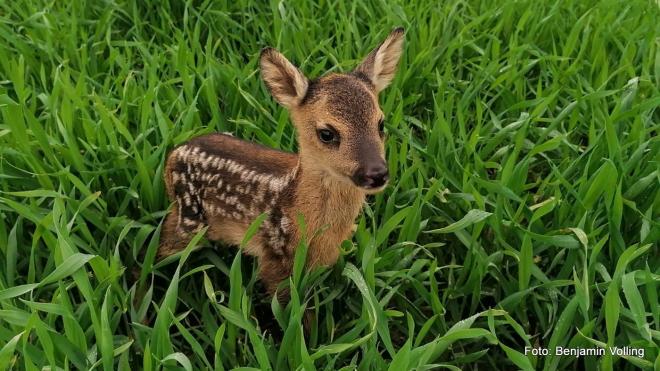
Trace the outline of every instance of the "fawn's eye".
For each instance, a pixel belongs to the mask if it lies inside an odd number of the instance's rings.
[[[381,119],[379,122],[379,124],[378,129],[381,134],[384,133],[384,119]]]
[[[317,132],[320,141],[327,144],[337,144],[339,141],[339,135],[332,129],[328,128],[324,128],[322,129],[318,129]]]

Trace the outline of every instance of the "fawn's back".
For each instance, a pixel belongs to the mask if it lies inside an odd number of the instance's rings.
[[[175,202],[173,213],[176,213],[175,221],[181,232],[191,234],[208,225],[210,228],[208,232],[211,239],[221,239],[234,244],[239,244],[246,229],[257,216],[265,212],[271,214],[262,227],[272,248],[281,249],[286,243],[287,235],[290,230],[290,220],[280,213],[273,212],[292,202],[293,192],[293,183],[296,173],[297,155],[269,148],[222,134],[210,134],[195,138],[172,151],[168,158],[165,171],[166,177],[166,186],[169,197]]]

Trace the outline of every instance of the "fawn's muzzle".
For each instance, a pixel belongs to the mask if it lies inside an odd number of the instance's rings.
[[[385,185],[389,178],[388,170],[385,162],[382,160],[376,163],[361,167],[353,174],[352,179],[357,186],[368,189],[374,189],[379,188]]]

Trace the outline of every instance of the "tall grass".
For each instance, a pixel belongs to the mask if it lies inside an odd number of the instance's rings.
[[[228,369],[240,366],[261,369],[587,369],[660,369],[659,241],[660,237],[660,11],[657,2],[637,0],[571,1],[301,1],[41,1],[15,0],[0,3],[0,369]],[[369,199],[353,240],[344,242],[337,266],[309,273],[298,267],[291,282],[292,301],[284,308],[266,296],[256,277],[256,262],[232,249],[205,242],[201,233],[182,255],[159,263],[154,258],[167,201],[161,176],[167,150],[197,135],[218,131],[286,150],[295,150],[295,135],[284,111],[269,97],[258,76],[257,55],[264,45],[276,46],[313,78],[327,71],[348,71],[398,24],[407,28],[405,53],[395,82],[380,98],[386,117],[387,157],[393,181],[384,193]],[[645,356],[525,356],[525,347],[576,348],[643,347]],[[305,308],[315,312],[307,337],[300,326]]]

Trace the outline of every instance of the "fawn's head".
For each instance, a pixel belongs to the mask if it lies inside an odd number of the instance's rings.
[[[308,168],[323,171],[334,178],[352,183],[369,193],[374,193],[384,189],[388,179],[388,171],[384,156],[383,114],[378,103],[378,93],[386,87],[394,77],[403,46],[404,35],[402,27],[391,32],[384,42],[372,51],[356,69],[348,73],[332,73],[311,81],[280,53],[271,47],[262,51],[260,60],[262,76],[270,92],[276,100],[290,111],[292,122],[297,128],[301,162]]]

